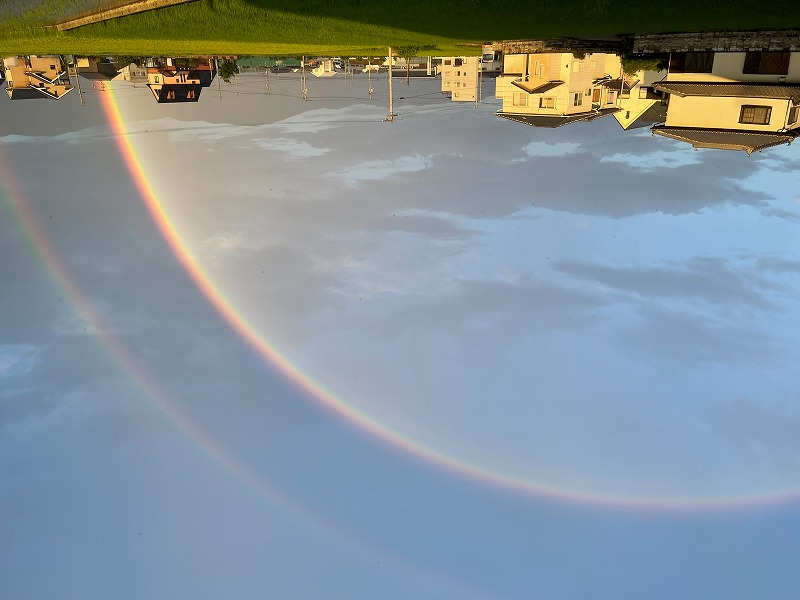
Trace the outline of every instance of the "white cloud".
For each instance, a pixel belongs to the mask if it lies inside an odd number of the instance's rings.
[[[26,374],[30,372],[36,362],[37,356],[39,352],[38,348],[29,344],[8,344],[4,345],[0,345],[0,378],[4,379],[18,376]]]
[[[258,138],[253,140],[258,146],[265,150],[275,151],[295,158],[307,158],[321,156],[331,151],[327,148],[318,148],[306,142],[287,138],[275,138],[271,139],[263,138]]]
[[[564,156],[575,153],[581,148],[581,144],[572,142],[560,142],[549,144],[545,142],[531,142],[521,149],[528,157],[557,157]]]
[[[397,174],[421,171],[431,167],[433,157],[416,154],[415,155],[405,156],[392,160],[380,160],[363,162],[352,167],[337,175],[345,180],[348,185],[354,185],[361,181],[372,181],[384,179]]]
[[[622,153],[616,153],[609,156],[605,156],[600,159],[601,164],[611,162],[618,163],[622,163],[636,169],[647,171],[658,169],[674,169],[688,165],[700,163],[702,158],[699,152],[687,152],[685,148],[675,151],[658,151],[641,155]]]

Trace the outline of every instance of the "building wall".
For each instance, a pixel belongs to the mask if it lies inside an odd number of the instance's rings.
[[[452,101],[475,101],[478,93],[478,70],[480,66],[480,57],[444,57],[439,68],[441,75],[441,90],[445,93],[450,93]],[[456,60],[460,60],[462,65],[456,66]]]
[[[37,56],[30,56],[29,60],[32,70],[40,73],[49,79],[55,79],[63,70],[60,58],[58,57],[45,56],[41,57]]]
[[[577,59],[570,53],[544,53],[525,55],[504,55],[504,74],[496,79],[496,97],[503,100],[503,112],[536,115],[570,115],[591,112],[594,90],[598,90],[601,108],[614,107],[617,93],[591,82],[606,76],[619,77],[621,70],[620,58],[614,54],[592,53],[581,59]],[[564,81],[563,85],[540,94],[529,94],[512,83],[521,79],[530,90],[551,81]],[[512,74],[506,74],[506,69],[510,69]],[[576,93],[579,102],[576,106]]]
[[[746,52],[719,52],[715,54],[711,73],[669,73],[665,80],[686,82],[699,81],[710,83],[717,82],[729,82],[777,83],[785,77],[785,83],[800,83],[800,52],[792,52],[790,58],[788,72],[785,76],[773,75],[743,74]]]
[[[773,132],[783,129],[786,125],[790,104],[789,100],[784,99],[693,96],[681,97],[674,95],[670,95],[667,116],[666,125],[670,127],[685,127],[731,129],[753,131],[768,131]],[[772,108],[770,123],[765,125],[739,123],[742,105],[761,106],[768,106]]]

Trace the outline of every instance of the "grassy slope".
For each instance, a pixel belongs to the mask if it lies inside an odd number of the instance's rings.
[[[366,0],[209,0],[120,19],[63,33],[43,29],[41,25],[64,13],[65,7],[83,0],[45,0],[38,10],[0,24],[0,45],[5,53],[26,52],[172,54],[235,53],[241,54],[362,53],[383,51],[387,44],[431,46],[440,51],[456,51],[460,45],[486,40],[632,32],[683,31],[800,27],[800,12],[795,9],[795,0],[778,0],[768,3],[745,0],[650,0],[562,0],[556,3],[532,0],[506,0],[496,9],[484,0],[408,0],[401,2]]]

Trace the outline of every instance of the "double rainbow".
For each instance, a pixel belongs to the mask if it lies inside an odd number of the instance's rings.
[[[183,238],[147,174],[125,122],[118,99],[112,87],[98,96],[123,160],[146,207],[169,247],[198,289],[224,320],[252,350],[319,405],[342,420],[357,427],[383,443],[428,465],[473,481],[491,485],[511,492],[538,497],[548,500],[628,509],[694,511],[744,508],[758,505],[787,503],[800,500],[800,488],[741,496],[692,497],[622,496],[609,493],[571,489],[538,483],[481,468],[453,458],[400,434],[383,424],[356,410],[297,368],[252,325],[203,268]],[[96,328],[121,365],[140,385],[142,389],[186,435],[239,477],[279,504],[297,513],[297,507],[280,491],[271,486],[232,455],[171,401],[114,336],[103,332],[108,330],[98,319],[87,296],[72,279],[47,236],[23,200],[22,189],[0,157],[0,170],[6,191],[31,244],[51,273],[56,283],[70,298],[79,314]],[[304,520],[317,520],[312,514],[302,514]]]

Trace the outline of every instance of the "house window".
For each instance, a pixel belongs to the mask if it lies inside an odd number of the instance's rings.
[[[56,66],[54,65],[50,65],[50,70],[55,70],[56,68]]]
[[[189,90],[187,93],[187,99],[194,99],[195,97],[195,91],[193,90]]]
[[[769,124],[771,115],[771,107],[765,106],[743,105],[741,108],[739,123],[746,124],[755,124],[764,125]]]
[[[453,62],[449,59],[446,59],[444,62],[444,63],[446,66],[450,66],[452,63]]]
[[[592,71],[596,71],[598,68],[597,61],[591,61],[591,69]]]
[[[788,125],[792,125],[798,122],[798,118],[800,115],[800,105],[794,106],[790,109],[788,119]]]
[[[692,73],[711,73],[713,68],[714,56],[714,52],[687,52],[683,53],[672,53],[670,58],[669,69],[670,72]]]
[[[174,100],[175,98],[175,91],[173,90],[171,90],[167,92],[167,100]]]
[[[155,76],[154,81],[157,84],[161,83],[160,82],[160,78],[159,76]]]
[[[588,88],[585,94],[586,96],[590,96],[592,93],[592,89],[590,88]]]
[[[746,54],[743,69],[743,74],[787,75],[789,66],[790,52],[786,51],[748,51]]]
[[[584,64],[582,61],[576,60],[573,63],[573,72],[583,72],[584,70]]]
[[[454,66],[462,66],[463,62],[464,61],[460,58],[456,58],[454,61]]]
[[[578,92],[574,93],[573,104],[573,106],[581,106],[583,97],[582,93]]]
[[[513,106],[527,107],[527,94],[523,92],[513,92],[512,102]]]
[[[607,104],[613,104],[615,99],[615,92],[611,91],[609,91],[607,99]]]
[[[544,108],[555,109],[555,97],[543,97],[539,99],[539,107]]]

